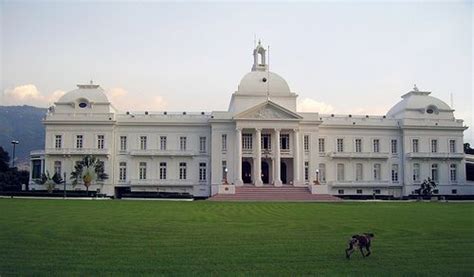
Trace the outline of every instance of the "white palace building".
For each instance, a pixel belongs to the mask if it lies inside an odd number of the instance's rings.
[[[110,177],[102,183],[93,185],[90,190],[98,190],[111,196],[121,189],[136,192],[173,192],[188,193],[196,197],[207,197],[219,194],[234,194],[239,186],[270,187],[291,186],[308,188],[308,193],[339,195],[374,195],[400,197],[411,195],[428,176],[436,181],[439,195],[474,195],[474,184],[466,182],[465,157],[463,150],[463,120],[455,119],[452,108],[442,101],[416,88],[401,96],[402,100],[382,116],[362,115],[340,115],[296,112],[297,96],[282,77],[268,70],[265,48],[259,44],[253,51],[253,65],[251,71],[244,76],[231,98],[228,110],[208,113],[118,112],[109,101],[100,86],[94,84],[80,85],[60,98],[49,110],[44,120],[46,131],[45,150],[31,152],[32,179],[38,178],[42,172],[67,174],[67,187],[71,190],[69,175],[75,164],[87,154],[92,154],[104,162],[105,171]],[[41,185],[31,182],[30,189],[46,189]],[[86,189],[80,185],[73,189]]]

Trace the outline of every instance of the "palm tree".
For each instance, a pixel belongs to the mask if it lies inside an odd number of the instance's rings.
[[[102,181],[108,179],[108,174],[104,173],[104,163],[95,157],[91,155],[86,155],[82,160],[76,163],[75,167],[73,172],[71,172],[72,185],[75,186],[82,181],[85,187],[87,192],[91,184],[98,181]]]

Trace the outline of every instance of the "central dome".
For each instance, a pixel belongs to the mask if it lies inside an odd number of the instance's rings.
[[[291,93],[291,92],[287,83],[281,76],[272,72],[266,71],[252,71],[245,75],[240,82],[237,93],[240,94],[265,95],[268,93],[270,95],[286,95]]]

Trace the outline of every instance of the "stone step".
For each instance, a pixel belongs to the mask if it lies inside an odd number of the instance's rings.
[[[341,201],[340,198],[327,194],[311,194],[308,187],[304,187],[282,186],[283,187],[265,186],[261,187],[249,186],[236,187],[236,194],[218,194],[208,199],[211,201]]]

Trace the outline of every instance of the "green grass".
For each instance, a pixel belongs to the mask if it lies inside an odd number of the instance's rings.
[[[219,275],[313,275],[317,274],[336,275],[460,275],[470,276],[474,275],[474,203],[230,203],[206,202],[106,201],[21,200],[0,199],[0,277],[13,274],[30,275]],[[347,241],[352,234],[366,231],[375,232],[372,256],[364,259],[357,251],[349,261],[343,255]]]

